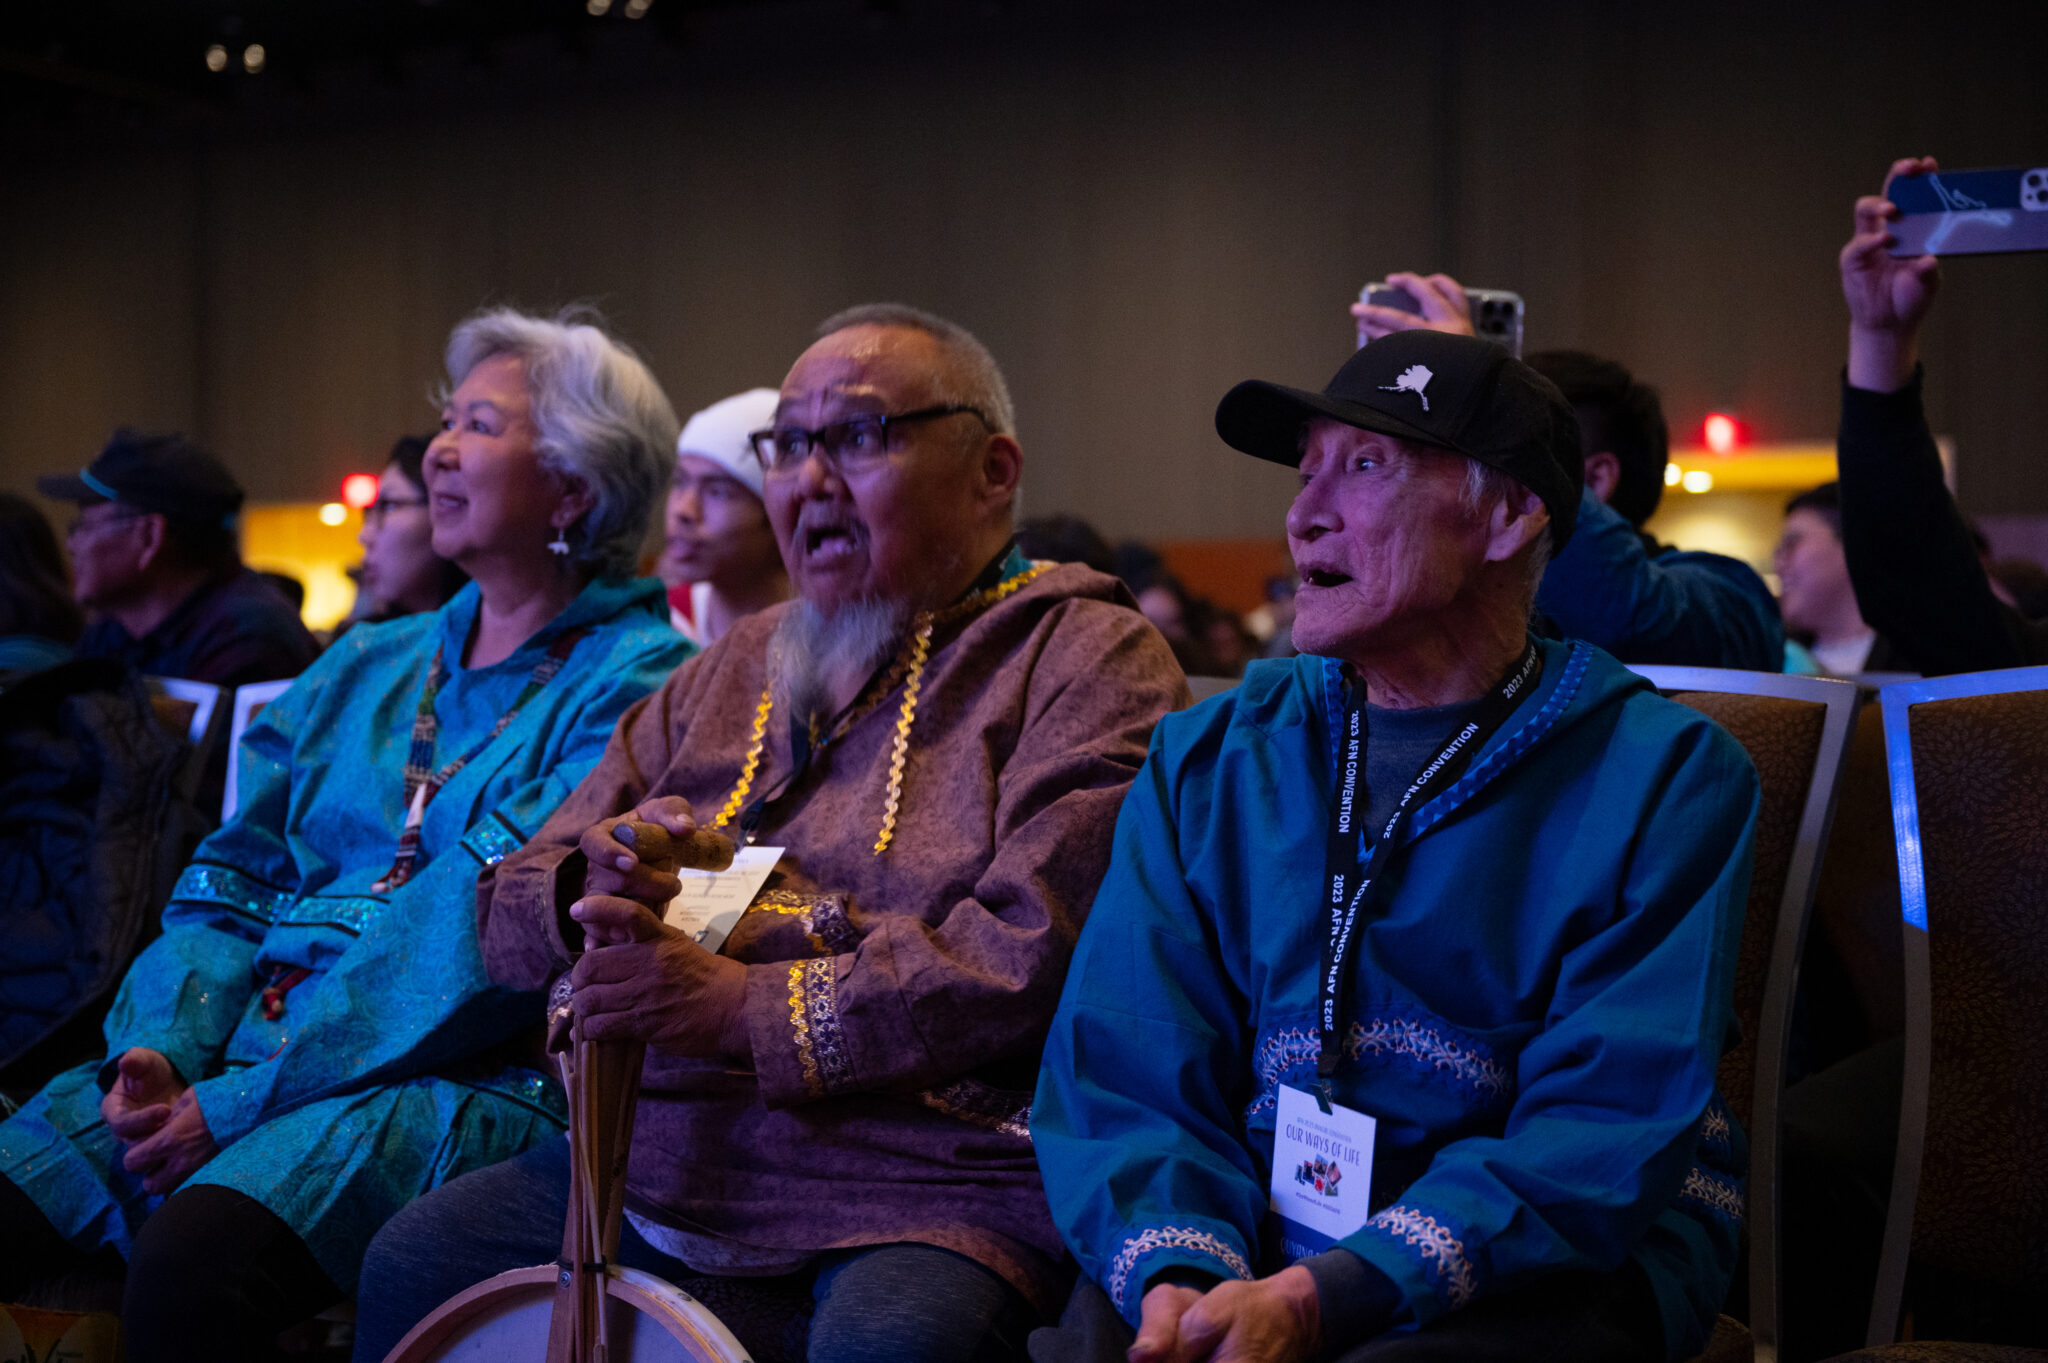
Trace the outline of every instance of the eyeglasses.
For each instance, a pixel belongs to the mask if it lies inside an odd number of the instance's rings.
[[[363,511],[364,524],[381,525],[392,510],[411,508],[421,508],[428,505],[427,498],[394,498],[381,496]]]
[[[814,452],[844,475],[858,475],[878,465],[888,455],[890,430],[898,426],[961,414],[971,414],[988,427],[990,418],[972,405],[946,404],[898,414],[863,415],[812,430],[796,427],[774,427],[750,433],[749,441],[768,476],[786,476],[794,473]]]

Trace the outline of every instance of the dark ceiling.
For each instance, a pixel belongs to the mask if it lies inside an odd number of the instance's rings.
[[[407,97],[454,69],[487,79],[510,65],[526,80],[538,68],[557,84],[615,82],[621,69],[647,74],[681,61],[706,21],[739,11],[775,9],[779,0],[11,0],[0,15],[0,125],[16,140],[105,128],[124,132],[232,121],[237,112],[307,110],[338,102],[358,107],[365,96]],[[828,8],[884,20],[899,7],[894,0],[855,0]]]

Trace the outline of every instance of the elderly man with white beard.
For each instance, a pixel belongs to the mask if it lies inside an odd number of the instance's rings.
[[[578,1035],[649,1043],[631,1151],[621,1263],[667,1276],[712,1305],[759,1359],[971,1359],[1021,1355],[1023,1335],[1059,1292],[1060,1242],[1048,1215],[1027,1127],[1031,1087],[1071,951],[1109,857],[1111,827],[1158,719],[1187,696],[1171,652],[1115,580],[1078,565],[1026,562],[1011,543],[1011,508],[1023,464],[1008,393],[986,348],[956,325],[906,307],[874,304],[831,318],[785,379],[772,426],[756,434],[767,505],[798,599],[746,618],[621,722],[606,756],[529,845],[486,874],[480,893],[485,956],[495,979],[529,989],[569,979]],[[555,1257],[569,1181],[568,1154],[556,1143],[427,1197],[393,1222],[368,1256],[356,1355],[374,1359],[443,1298],[496,1272]],[[773,872],[715,953],[660,919],[679,881],[638,863],[610,831],[625,813],[680,833],[713,828],[755,848],[781,848]]]

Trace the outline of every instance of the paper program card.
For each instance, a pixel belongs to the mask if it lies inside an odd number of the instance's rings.
[[[1278,1091],[1270,1205],[1282,1221],[1283,1250],[1290,1260],[1323,1251],[1363,1227],[1369,1217],[1369,1199],[1376,1119],[1334,1103],[1329,1114],[1323,1113],[1314,1094],[1283,1085]]]
[[[668,925],[691,935],[701,945],[715,953],[771,873],[784,850],[780,847],[744,846],[737,848],[730,868],[717,872],[689,869],[677,870],[683,886],[667,907],[663,919]]]

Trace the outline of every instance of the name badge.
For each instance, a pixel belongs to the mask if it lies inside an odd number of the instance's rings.
[[[680,891],[667,905],[663,920],[670,926],[688,934],[708,950],[717,952],[738,919],[765,883],[785,848],[765,846],[742,846],[736,849],[732,863],[724,872],[680,868],[676,873],[683,883]]]
[[[1281,1221],[1283,1251],[1290,1261],[1326,1250],[1364,1226],[1370,1215],[1369,1197],[1376,1122],[1373,1117],[1333,1103],[1331,1112],[1325,1115],[1314,1095],[1285,1085],[1278,1090],[1270,1204]]]

